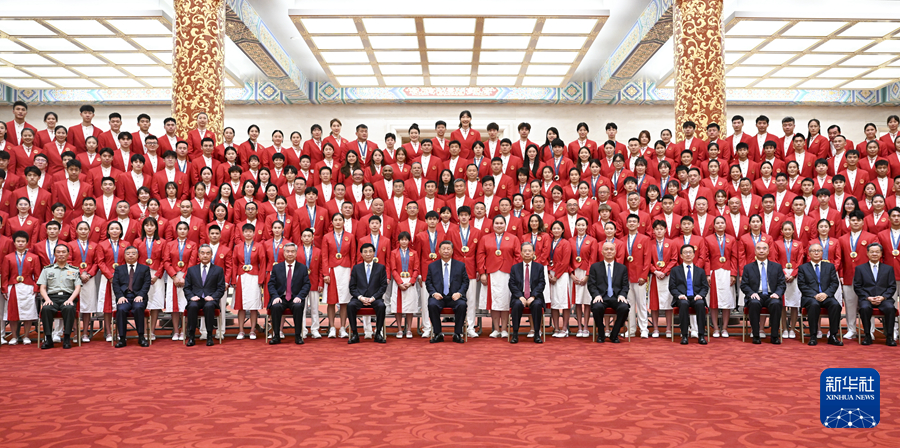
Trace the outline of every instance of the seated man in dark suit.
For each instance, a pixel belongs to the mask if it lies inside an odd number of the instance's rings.
[[[619,332],[627,317],[630,309],[627,299],[629,288],[628,270],[625,265],[615,262],[616,248],[613,243],[607,242],[602,244],[601,253],[603,261],[593,264],[590,269],[588,280],[588,290],[593,298],[591,309],[595,325],[602,325],[606,308],[612,308],[616,314],[616,319],[610,334],[610,341],[615,344],[620,342],[618,338]],[[601,343],[605,342],[605,335],[601,328],[598,334],[596,342]]]
[[[510,343],[517,343],[521,317],[526,307],[530,307],[532,321],[535,326],[534,343],[543,343],[539,330],[542,326],[545,303],[544,302],[543,291],[545,287],[545,282],[542,265],[534,260],[534,245],[530,242],[526,242],[521,245],[521,255],[523,262],[515,264],[511,267],[508,285],[511,295],[511,308],[512,332],[510,338]]]
[[[693,263],[695,256],[695,248],[691,245],[685,245],[680,248],[683,265],[675,266],[670,272],[669,290],[673,301],[672,306],[678,308],[681,328],[681,345],[688,345],[689,338],[690,308],[693,308],[697,318],[698,326],[698,340],[701,345],[707,345],[705,334],[706,310],[707,304],[705,298],[709,291],[709,286],[705,271]]]
[[[844,345],[838,337],[840,326],[842,307],[835,297],[835,293],[840,286],[834,265],[823,261],[823,247],[819,244],[812,244],[808,250],[810,261],[799,266],[798,285],[801,292],[801,307],[806,308],[809,322],[810,338],[808,345],[813,346],[817,345],[817,336],[819,329],[820,315],[821,309],[825,307],[829,320],[829,329],[828,344],[839,346]]]
[[[859,304],[858,311],[863,324],[864,332],[861,345],[872,345],[871,320],[874,308],[878,308],[884,315],[884,331],[886,338],[886,346],[897,346],[893,336],[893,330],[896,311],[893,298],[896,291],[896,283],[893,269],[889,264],[881,263],[883,248],[879,243],[872,243],[867,248],[868,263],[857,266],[854,273],[853,288],[859,298]]]
[[[771,343],[776,344],[781,344],[779,327],[783,305],[783,299],[786,288],[786,281],[782,266],[768,259],[769,247],[766,242],[760,241],[755,246],[756,261],[744,266],[740,287],[745,296],[746,305],[749,310],[749,316],[752,332],[752,342],[760,345],[760,319],[762,307],[766,307],[770,313],[771,330]]]
[[[296,244],[289,243],[284,246],[284,261],[273,266],[268,285],[268,289],[270,297],[269,305],[273,330],[273,336],[269,343],[273,345],[280,344],[281,323],[284,310],[289,308],[294,316],[295,326],[295,344],[304,344],[301,328],[296,322],[301,322],[305,317],[305,301],[309,293],[311,286],[308,267],[302,263],[295,261],[298,249]]]
[[[115,269],[112,281],[112,290],[117,303],[116,315],[119,337],[115,347],[121,348],[126,346],[126,324],[128,312],[132,312],[139,339],[139,345],[148,348],[149,344],[145,337],[144,324],[144,311],[146,307],[151,278],[150,269],[146,266],[138,263],[138,249],[130,245],[124,252],[125,264],[119,266]]]
[[[200,264],[189,267],[185,277],[184,294],[188,301],[185,309],[188,331],[188,337],[185,342],[187,346],[194,346],[199,310],[203,308],[206,331],[209,336],[205,345],[213,346],[213,330],[215,318],[215,313],[219,306],[219,302],[226,292],[226,283],[224,270],[212,262],[213,253],[210,245],[204,244],[198,250],[198,256]]]
[[[441,312],[443,308],[453,308],[455,317],[455,325],[453,337],[453,342],[464,343],[462,326],[465,320],[467,309],[467,301],[466,294],[469,283],[469,277],[466,270],[465,263],[452,259],[453,251],[453,244],[449,241],[443,241],[439,247],[440,259],[429,264],[425,286],[429,295],[428,302],[428,315],[432,325],[433,333],[430,343],[444,342],[444,336],[441,330]]]
[[[363,243],[360,249],[363,261],[353,267],[350,276],[349,290],[351,299],[347,307],[352,333],[348,341],[349,344],[359,343],[356,320],[358,310],[365,307],[374,308],[376,315],[376,332],[374,338],[375,343],[385,343],[384,322],[386,310],[383,297],[387,289],[387,272],[385,266],[374,262],[375,248],[371,243]]]

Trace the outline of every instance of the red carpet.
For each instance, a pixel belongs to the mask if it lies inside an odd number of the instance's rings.
[[[187,348],[165,339],[144,350],[131,340],[128,347],[117,350],[97,340],[78,349],[41,351],[35,345],[0,348],[5,373],[0,378],[0,447],[125,447],[348,447],[425,446],[458,447],[552,446],[693,447],[768,446],[782,448],[808,446],[896,447],[900,442],[900,383],[900,349],[878,345],[864,348],[851,341],[844,347],[809,347],[791,339],[780,346],[743,344],[739,338],[684,347],[661,338],[600,345],[581,338],[551,339],[540,347],[528,341],[512,346],[505,341],[478,338],[464,345],[449,343],[431,345],[419,337],[380,345],[368,341],[349,347],[343,339],[308,340],[306,345],[265,346],[263,340],[226,340],[224,346]],[[881,373],[881,424],[875,429],[824,429],[819,421],[819,374],[827,367],[873,367]]]

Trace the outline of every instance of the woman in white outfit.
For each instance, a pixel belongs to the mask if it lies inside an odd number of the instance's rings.
[[[139,262],[149,266],[151,273],[151,285],[148,293],[146,309],[150,311],[151,319],[150,328],[150,339],[155,340],[155,329],[157,324],[159,312],[164,309],[165,305],[166,290],[165,285],[168,279],[163,261],[166,243],[159,236],[159,226],[155,218],[147,217],[142,222],[141,238],[134,241],[133,245],[139,249]]]
[[[565,229],[561,221],[554,221],[550,227],[551,238],[548,259],[548,278],[551,318],[554,329],[553,337],[560,338],[569,336],[569,327],[570,311],[573,304],[570,285],[571,247],[568,240],[564,238]]]

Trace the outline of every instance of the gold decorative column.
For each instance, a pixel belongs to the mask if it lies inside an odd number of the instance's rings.
[[[697,123],[697,136],[706,140],[706,126],[710,123],[716,123],[725,128],[725,97],[723,35],[723,0],[676,0],[673,7],[674,11],[675,87],[675,127],[677,140],[683,140],[682,124],[688,120]]]
[[[189,131],[196,128],[196,117],[199,112],[206,112],[209,117],[208,129],[215,133],[217,142],[222,142],[224,115],[224,76],[225,0],[174,0],[175,18],[173,60],[173,92],[172,115],[176,120],[178,137],[186,139]]]

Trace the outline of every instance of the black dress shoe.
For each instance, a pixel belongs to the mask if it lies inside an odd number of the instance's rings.
[[[867,335],[863,337],[861,343],[860,341],[860,345],[865,345],[867,346],[872,344],[872,340],[871,336],[867,334]]]
[[[771,343],[773,344],[780,345],[781,343],[781,338],[779,337],[772,336],[771,339]]]
[[[354,333],[355,334],[352,334],[348,340],[348,344],[355,344],[360,342],[358,334]]]
[[[509,339],[509,343],[514,344],[518,343],[518,335],[514,334],[512,334]]]
[[[272,337],[268,342],[269,345],[277,345],[281,343],[281,339],[277,337]]]
[[[119,339],[115,345],[115,348],[122,348],[126,346],[126,343],[124,339]]]
[[[374,342],[382,344],[386,343],[386,341],[384,337],[379,332],[374,335]]]
[[[842,346],[844,345],[842,341],[840,340],[835,336],[829,336],[828,339],[828,343],[829,345]]]
[[[891,347],[897,346],[897,344],[896,340],[892,339],[887,339],[886,344],[888,346],[893,346]]]
[[[595,342],[598,343],[604,343],[605,341],[605,335],[601,332],[598,336]]]
[[[816,346],[817,344],[817,340],[815,338],[811,338],[809,342],[808,343],[809,346]]]
[[[71,337],[69,336],[64,336],[63,341],[63,349],[70,349],[72,348],[71,341]]]
[[[680,344],[683,345],[687,345],[689,344],[689,340],[688,336],[683,336],[682,335]]]
[[[462,334],[454,334],[452,340],[453,338],[453,342],[458,343],[465,343],[465,340]]]
[[[43,343],[42,343],[40,348],[43,350],[44,349],[50,349],[54,348],[54,344],[52,339],[48,339]]]
[[[431,339],[430,338],[430,343],[437,343],[444,342],[444,337],[443,333],[438,333],[434,335],[433,335]]]
[[[700,335],[698,340],[699,344],[703,345],[707,345],[709,343],[704,335]]]
[[[760,337],[756,336],[753,336],[752,339],[752,343],[755,344],[761,344],[761,341]]]
[[[534,337],[534,342],[539,344],[543,343],[543,341],[541,337],[537,332]]]
[[[149,341],[143,337],[140,337],[139,340],[139,346],[144,347],[149,347]]]
[[[618,344],[620,341],[617,335],[615,335],[610,337],[610,342]]]
[[[189,347],[195,346],[195,339],[190,337],[186,340],[185,345]],[[271,340],[270,343],[272,342]]]
[[[299,345],[303,345],[305,343],[302,337],[303,336],[296,336],[295,339],[295,344]]]
[[[206,346],[213,346],[214,344],[213,338],[208,338],[206,342]]]

